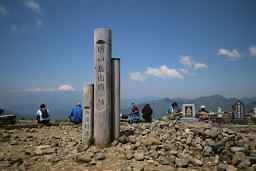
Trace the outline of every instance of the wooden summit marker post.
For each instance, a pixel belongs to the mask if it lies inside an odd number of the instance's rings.
[[[85,143],[92,135],[93,137],[93,127],[94,107],[94,88],[94,84],[84,84],[83,87],[83,109],[82,126],[82,142]]]
[[[94,30],[94,64],[95,68],[94,79],[94,128],[95,146],[108,146],[111,141],[111,84],[111,29],[99,28]]]

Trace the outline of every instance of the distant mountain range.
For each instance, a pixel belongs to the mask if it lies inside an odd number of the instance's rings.
[[[195,104],[196,110],[197,111],[199,111],[202,105],[206,106],[206,110],[216,112],[217,110],[218,105],[220,104],[224,107],[223,108],[224,111],[228,111],[232,109],[232,105],[239,99],[233,98],[226,98],[220,95],[212,95],[214,96],[203,97],[192,99],[175,98],[173,99],[165,98],[157,100],[150,101],[146,101],[137,105],[137,106],[140,110],[140,112],[145,105],[146,104],[150,104],[153,110],[153,115],[151,116],[155,119],[161,118],[165,115],[166,115],[168,108],[169,107],[171,103],[176,102],[179,104],[179,108],[181,109],[182,104]],[[248,111],[255,107],[256,101],[256,97],[252,97],[254,98],[242,98],[238,100],[241,100],[245,105],[245,110]],[[129,113],[129,108],[123,108],[120,113]]]
[[[214,111],[216,112],[218,104],[222,105],[225,111],[231,110],[232,104],[234,104],[238,99],[234,98],[226,98],[220,95],[212,95],[214,96],[203,97],[192,99],[176,98],[172,99],[168,98],[150,97],[138,98],[129,98],[121,99],[121,113],[129,113],[129,108],[132,102],[136,104],[141,111],[145,104],[150,104],[153,110],[153,118],[157,119],[163,117],[166,113],[169,105],[175,101],[179,104],[179,108],[181,108],[182,104],[195,104],[197,112],[199,110],[201,105],[204,105],[208,111]],[[39,106],[42,102],[46,104],[47,107],[50,111],[52,119],[66,119],[70,113],[72,108],[75,107],[75,103],[81,102],[82,96],[80,92],[75,92],[71,95],[66,93],[65,95],[56,94],[49,99],[44,99],[34,103],[17,105],[13,106],[3,106],[2,107],[0,103],[0,108],[4,108],[5,110],[4,114],[16,114],[18,119],[23,117],[26,119],[35,119],[36,112],[39,108]],[[255,107],[256,101],[256,97],[251,98],[243,98],[239,99],[245,104],[246,111],[250,110]]]

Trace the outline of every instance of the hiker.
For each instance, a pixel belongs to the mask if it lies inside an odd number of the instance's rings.
[[[130,113],[127,120],[129,124],[130,123],[131,125],[131,123],[135,123],[142,122],[142,120],[139,116],[139,110],[135,105],[135,103],[133,103],[132,102],[131,107]]]
[[[176,110],[174,110],[178,107],[178,103],[177,102],[173,102],[168,109],[168,114],[171,114],[176,112]]]
[[[37,111],[36,118],[36,123],[39,124],[49,124],[50,118],[50,114],[48,108],[47,110],[45,104],[41,104],[40,107],[41,108]]]
[[[217,120],[218,124],[223,124],[223,119],[222,110],[222,106],[218,106],[218,107],[217,111],[218,109]]]
[[[152,121],[152,117],[151,116],[153,112],[153,111],[149,104],[146,104],[142,110],[143,115],[143,119],[147,122],[151,122]]]
[[[0,108],[0,116],[4,111],[4,109]]]
[[[72,109],[72,110],[69,116],[70,121],[76,124],[81,123],[82,123],[82,111],[81,104],[79,103],[75,105],[77,106],[76,107]]]
[[[176,119],[176,114],[177,116],[176,112],[177,114],[176,108],[178,107],[178,103],[177,102],[173,102],[168,109],[168,112],[167,112],[169,119],[173,120]]]
[[[200,108],[200,111],[198,112],[204,112],[208,113],[208,111],[206,111],[206,107],[202,105]]]
[[[130,109],[131,113],[131,114],[139,116],[139,110],[135,105],[135,103],[132,103],[131,106],[131,111]]]
[[[206,107],[202,105],[200,108],[200,111],[196,113],[196,118],[199,118],[200,121],[208,120],[208,111],[206,111]]]

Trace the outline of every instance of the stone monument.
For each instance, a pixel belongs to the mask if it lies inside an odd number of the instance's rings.
[[[244,119],[244,115],[245,111],[244,104],[240,101],[239,100],[234,104],[232,105],[233,113],[233,118],[236,119]]]
[[[111,30],[109,29],[100,28],[95,30],[94,35],[94,67],[95,65],[94,82],[94,129],[95,145],[100,146],[106,146],[110,143],[111,139],[111,105],[112,107],[111,98]]]
[[[233,118],[232,122],[235,124],[247,124],[247,122],[244,118],[245,112],[245,107],[243,103],[243,101],[242,103],[239,99],[237,102],[232,105],[232,112]]]
[[[193,104],[183,104],[182,107],[182,111],[183,117],[181,119],[182,121],[193,122],[197,122],[198,120],[199,119],[195,118],[195,105]]]

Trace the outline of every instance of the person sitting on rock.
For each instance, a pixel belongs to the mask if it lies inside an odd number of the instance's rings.
[[[176,112],[176,110],[174,110],[178,107],[178,103],[177,102],[173,102],[168,109],[168,114],[171,114]]]
[[[70,112],[69,118],[71,121],[72,122],[76,124],[82,123],[82,111],[81,104],[79,103],[75,105],[77,106],[76,107],[72,109],[71,114]]]
[[[5,110],[0,108],[0,115],[4,112],[4,111]]]
[[[142,120],[139,116],[139,110],[135,105],[135,103],[132,103],[131,106],[130,115],[129,113],[128,120],[127,118],[128,123],[135,123],[142,122]]]
[[[200,108],[200,111],[198,112],[204,112],[208,113],[208,111],[206,111],[206,107],[202,105]]]
[[[136,115],[139,116],[139,110],[135,105],[135,103],[132,103],[131,106],[131,110],[130,110],[132,115]]]
[[[197,119],[198,117],[200,121],[208,120],[208,111],[206,111],[206,107],[202,105],[200,108],[200,110],[196,115]]]
[[[39,124],[49,124],[50,118],[50,113],[48,109],[47,110],[45,104],[41,104],[40,107],[41,108],[37,111],[36,118],[36,123]]]
[[[143,120],[145,120],[147,122],[151,122],[152,121],[152,117],[151,116],[153,112],[153,111],[149,104],[146,104],[142,110],[143,116]]]
[[[169,119],[173,120],[174,119],[176,118],[176,112],[177,114],[176,108],[178,107],[178,103],[177,102],[173,102],[168,109],[168,112],[167,112]]]

